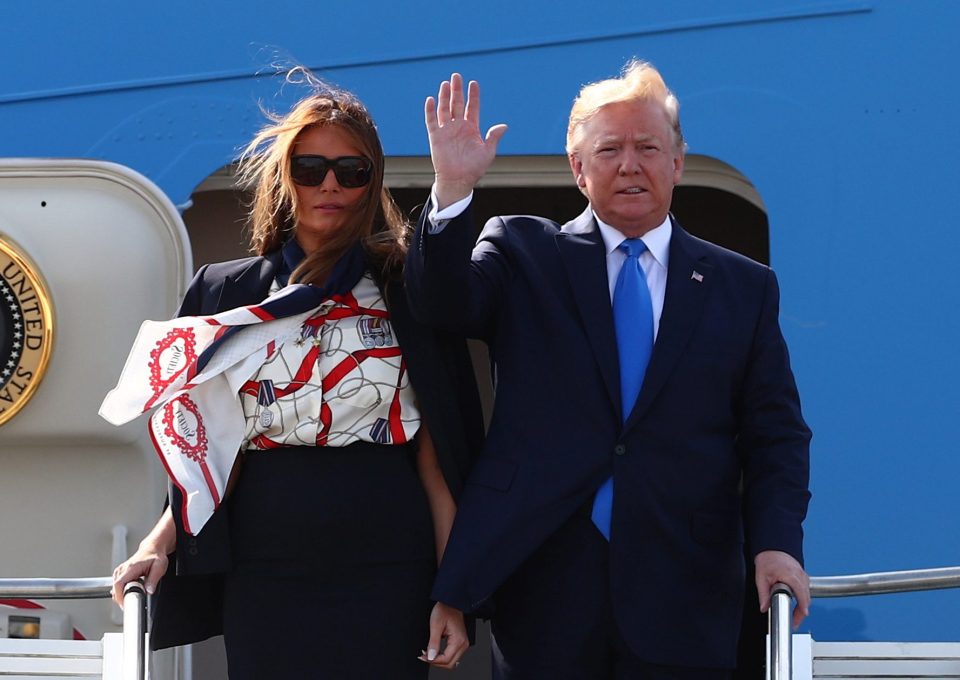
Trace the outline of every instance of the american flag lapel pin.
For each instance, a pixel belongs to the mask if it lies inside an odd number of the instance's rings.
[[[691,275],[691,279],[694,280],[699,283],[703,282],[703,275],[698,272],[694,270]]]

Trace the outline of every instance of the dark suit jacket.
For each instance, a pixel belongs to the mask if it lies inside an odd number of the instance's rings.
[[[637,403],[625,424],[621,422],[618,359],[602,239],[590,209],[562,227],[548,220],[524,215],[490,219],[475,246],[469,210],[436,234],[425,234],[423,217],[407,262],[408,293],[414,313],[425,322],[488,340],[495,365],[496,402],[484,449],[469,477],[434,591],[435,598],[468,611],[483,607],[507,576],[589,499],[611,473],[616,481],[610,549],[612,598],[621,633],[641,660],[668,665],[734,666],[743,597],[745,528],[751,556],[769,548],[788,552],[802,562],[802,527],[808,502],[808,430],[801,416],[798,395],[778,321],[778,285],[771,269],[688,234],[674,221],[664,306],[658,335]]]
[[[392,325],[399,340],[424,421],[428,423],[443,474],[454,499],[459,499],[468,469],[479,448],[483,433],[480,406],[471,362],[463,341],[419,324],[410,315],[402,285],[395,282],[384,285]],[[227,504],[221,505],[197,536],[185,534],[180,516],[181,498],[179,490],[171,485],[170,497],[177,528],[177,550],[170,568],[161,582],[153,602],[151,646],[157,649],[199,641],[222,633],[222,575],[231,569]],[[263,257],[255,257],[203,266],[198,271],[183,300],[177,316],[213,314],[240,306],[258,303],[267,297],[281,259],[280,250]]]

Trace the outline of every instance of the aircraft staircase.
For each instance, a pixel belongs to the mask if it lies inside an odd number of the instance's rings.
[[[146,595],[141,584],[135,582],[127,585],[124,592],[123,625],[121,633],[106,633],[101,640],[26,639],[0,638],[0,680],[29,680],[39,678],[47,680],[148,680],[146,633]],[[48,579],[0,579],[0,599],[82,599],[111,598],[112,578]]]
[[[931,680],[935,678],[960,678],[960,642],[819,642],[809,635],[792,633],[790,624],[793,596],[787,585],[779,584],[775,587],[770,610],[767,667],[767,680],[825,680],[862,679]],[[105,680],[148,680],[146,633],[146,596],[140,583],[130,583],[124,591],[123,633],[108,633],[99,641],[0,638],[0,680],[16,680],[43,677],[49,680],[76,680],[94,678]],[[960,567],[811,578],[811,595],[815,598],[841,597],[955,588],[960,587]],[[110,598],[111,578],[82,579],[0,579],[0,598],[65,599]]]
[[[861,679],[931,680],[935,678],[960,678],[960,642],[819,642],[807,634],[793,634],[790,625],[793,596],[789,588],[777,583],[771,603],[766,667],[768,680]],[[956,588],[960,586],[960,566],[931,569],[873,573],[843,576],[812,577],[810,586],[812,598],[860,596]]]

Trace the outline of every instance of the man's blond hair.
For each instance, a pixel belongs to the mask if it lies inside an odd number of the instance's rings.
[[[673,131],[675,147],[681,151],[686,150],[679,119],[679,102],[676,97],[667,87],[660,73],[648,62],[633,59],[624,66],[620,77],[603,80],[588,84],[583,87],[574,102],[571,111],[567,130],[566,149],[568,154],[575,153],[581,140],[583,126],[603,107],[613,103],[637,100],[649,100],[659,102],[663,107]]]

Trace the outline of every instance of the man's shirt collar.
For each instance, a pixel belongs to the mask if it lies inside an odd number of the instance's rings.
[[[672,234],[672,222],[669,213],[664,221],[658,226],[645,233],[641,238],[655,261],[665,268],[668,261],[669,245]],[[607,255],[611,254],[627,237],[617,229],[603,222],[594,211],[595,218],[605,245]]]

